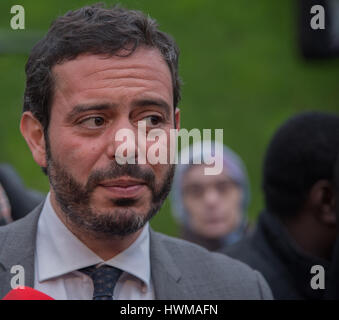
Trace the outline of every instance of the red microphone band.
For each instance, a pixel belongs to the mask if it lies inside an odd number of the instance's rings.
[[[54,300],[54,299],[47,295],[39,291],[29,287],[18,287],[16,288],[11,290],[2,300]]]

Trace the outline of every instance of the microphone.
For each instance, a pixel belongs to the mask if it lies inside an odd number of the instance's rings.
[[[11,290],[2,300],[54,300],[54,299],[47,295],[39,291],[29,287],[18,287],[16,288]]]

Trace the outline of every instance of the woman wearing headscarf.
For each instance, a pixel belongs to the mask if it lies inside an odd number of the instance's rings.
[[[195,243],[213,251],[217,251],[236,242],[242,238],[246,232],[248,227],[247,218],[247,210],[249,203],[250,192],[249,183],[245,166],[239,156],[229,148],[217,142],[213,142],[208,149],[203,142],[199,142],[201,146],[196,153],[195,145],[182,149],[179,159],[185,154],[189,160],[187,164],[178,164],[174,178],[171,196],[171,203],[173,214],[180,226],[182,238]],[[220,161],[223,165],[221,173],[216,175],[205,175],[205,169],[212,166],[204,164],[203,160],[211,156],[211,150],[214,157],[221,157]]]

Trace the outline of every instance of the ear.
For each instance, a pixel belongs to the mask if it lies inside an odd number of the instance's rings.
[[[334,226],[336,225],[335,201],[333,186],[332,183],[327,180],[319,180],[312,186],[309,197],[310,201],[315,209],[316,217],[321,223]]]
[[[34,115],[30,112],[24,112],[21,118],[20,126],[20,130],[30,149],[32,153],[34,159],[37,164],[41,167],[47,167],[46,158],[46,153],[44,132],[43,128],[39,120],[36,119]]]
[[[179,108],[175,108],[175,112],[174,119],[176,127],[176,129],[180,130],[180,110]]]

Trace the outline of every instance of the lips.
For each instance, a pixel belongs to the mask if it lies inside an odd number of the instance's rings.
[[[110,195],[110,197],[117,198],[134,198],[139,196],[145,191],[147,187],[145,181],[129,178],[121,178],[115,180],[105,181],[99,184],[99,186],[105,189]]]

